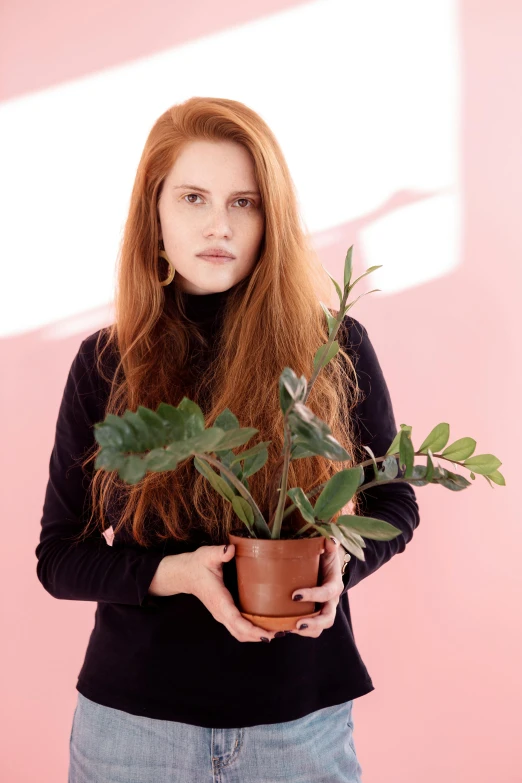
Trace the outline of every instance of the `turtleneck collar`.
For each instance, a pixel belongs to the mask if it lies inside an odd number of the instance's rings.
[[[182,296],[184,303],[186,316],[191,320],[200,323],[204,323],[213,322],[215,318],[221,311],[233,287],[227,290],[204,294],[195,294],[182,291]]]

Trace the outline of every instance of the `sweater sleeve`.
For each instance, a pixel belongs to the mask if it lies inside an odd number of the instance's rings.
[[[347,353],[352,356],[363,397],[355,409],[356,418],[355,423],[356,433],[362,445],[369,446],[376,457],[384,455],[395,437],[397,430],[390,394],[374,348],[365,327],[353,317],[347,317],[349,332]],[[381,541],[365,538],[364,562],[352,555],[342,579],[345,586],[342,594],[381,567],[395,555],[404,552],[407,543],[412,539],[414,531],[420,521],[419,510],[414,489],[411,484],[384,484],[361,492],[361,515],[368,516],[388,522],[403,532],[390,541]],[[373,465],[365,468],[365,482],[373,479]],[[399,471],[398,476],[403,475],[404,471]]]
[[[36,571],[39,581],[53,597],[61,599],[117,603],[144,606],[154,603],[153,596],[148,596],[148,589],[158,566],[164,556],[163,552],[115,542],[110,547],[98,528],[88,537],[78,542],[69,540],[83,530],[90,509],[89,480],[92,476],[93,462],[89,463],[90,473],[80,466],[87,451],[95,442],[93,424],[105,417],[99,401],[100,381],[94,365],[94,334],[82,342],[69,370],[57,418],[54,443],[49,462],[49,475],[44,500],[39,543],[35,551],[37,559]]]

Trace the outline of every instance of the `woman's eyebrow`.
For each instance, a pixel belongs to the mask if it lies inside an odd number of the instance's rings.
[[[195,185],[189,184],[174,185],[174,189],[190,189],[197,190],[204,193],[208,194],[211,192],[204,188]],[[243,190],[241,191],[235,191],[230,194],[231,196],[238,195],[255,195],[260,196],[259,192],[255,190]]]

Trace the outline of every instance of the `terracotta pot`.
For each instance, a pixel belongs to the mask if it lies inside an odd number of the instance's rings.
[[[294,602],[291,595],[297,588],[318,587],[320,556],[324,551],[324,537],[293,539],[258,539],[229,534],[229,543],[235,545],[235,555],[240,613],[252,623],[268,631],[287,630],[295,629],[298,620],[318,615],[323,605],[308,601]]]

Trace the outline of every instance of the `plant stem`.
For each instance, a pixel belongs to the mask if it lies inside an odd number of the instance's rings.
[[[288,417],[294,404],[291,404],[285,413],[283,424],[284,430],[283,467],[281,479],[281,484],[278,489],[279,495],[271,535],[271,539],[279,539],[284,513],[284,506],[286,499],[286,492],[292,443],[291,442],[291,434],[288,422]]]
[[[254,526],[263,534],[262,537],[267,538],[271,538],[271,532],[258,506],[248,490],[232,471],[218,459],[212,457],[207,453],[195,453],[194,456],[206,461],[210,464],[218,468],[230,481],[237,490],[240,495],[247,500],[253,509],[254,517]],[[253,531],[246,525],[247,528],[251,534]]]
[[[331,333],[327,342],[323,347],[324,349],[321,355],[323,361],[319,361],[308,383],[305,395],[302,401],[305,404],[315,381],[321,371],[325,365],[324,360],[328,355],[330,347],[335,339],[344,315],[344,309],[349,290],[345,290],[344,296],[340,303],[340,306],[334,328]]]
[[[408,479],[403,478],[384,480],[374,480],[360,485],[356,490],[352,498],[358,493],[372,487],[394,482],[409,482],[411,477]],[[328,482],[324,482],[314,488],[309,492],[305,494],[308,499],[312,498],[324,488]],[[457,465],[465,467],[462,462],[450,459],[439,454],[434,454],[433,458],[443,459]],[[373,459],[370,458],[353,467],[364,467],[373,465]],[[290,514],[295,510],[296,507],[293,503],[286,508],[283,517],[285,517]],[[375,462],[382,462],[389,456],[397,456],[399,452],[392,453],[385,456],[375,458]],[[309,528],[311,524],[307,522],[300,530],[296,532],[295,537],[301,534]],[[419,452],[414,452],[414,456],[428,456],[423,453]],[[421,476],[420,478],[415,480],[422,480]]]
[[[312,527],[312,525],[311,523],[307,523],[298,531],[297,531],[293,537],[297,537],[303,533],[310,527]]]
[[[457,461],[443,456],[439,454],[433,454],[433,458],[443,459],[447,461],[465,468],[462,462]],[[399,456],[399,451],[392,454],[388,454],[382,457],[376,457],[374,461],[379,462],[384,461],[387,457],[392,456]],[[373,460],[371,458],[360,463],[358,463],[357,467],[363,467],[369,466],[373,464]],[[414,456],[427,456],[429,455],[419,452],[414,452]],[[359,489],[362,489],[362,484],[361,486]]]
[[[366,490],[372,487],[390,483],[408,483],[412,480],[423,480],[420,478],[415,479],[397,478],[387,479],[376,480],[360,485],[352,497],[352,498],[358,493]]]
[[[292,405],[290,405],[285,414],[284,421],[284,433],[285,437],[283,451],[284,460],[280,486],[278,488],[279,495],[278,502],[274,518],[272,532],[272,538],[280,538],[280,533],[283,519],[287,516],[295,509],[294,503],[285,510],[284,507],[286,501],[287,483],[292,444],[291,441],[291,433],[288,424],[288,416],[292,409]],[[315,369],[307,385],[305,394],[301,402],[305,404],[315,381],[325,364],[325,360],[328,355],[330,347],[335,339],[337,333],[344,316],[344,309],[349,291],[349,287],[347,287],[341,300],[337,318],[333,329],[326,344],[323,347],[322,360],[318,361]]]

